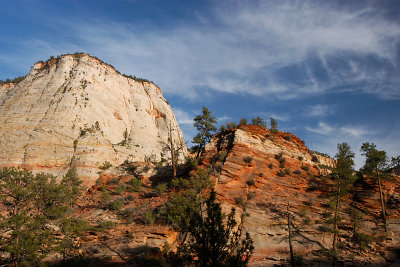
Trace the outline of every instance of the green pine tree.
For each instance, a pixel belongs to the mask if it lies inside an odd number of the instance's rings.
[[[210,139],[212,135],[217,129],[215,125],[217,124],[217,121],[215,117],[211,115],[211,111],[210,111],[205,107],[203,105],[202,114],[197,116],[193,119],[194,123],[194,127],[198,130],[198,134],[194,137],[192,142],[194,143],[197,150],[196,160],[197,159],[201,156],[200,155],[204,149],[205,145]]]
[[[270,120],[270,131],[273,133],[277,133],[278,131],[278,123],[276,119],[275,121],[275,119],[271,117]]]
[[[334,232],[333,244],[332,246],[333,254],[336,255],[336,244],[338,232],[338,219],[340,210],[341,198],[348,193],[348,189],[354,180],[353,171],[354,173],[354,154],[351,150],[350,146],[346,143],[341,143],[337,145],[338,152],[335,156],[336,162],[336,166],[332,171],[332,175],[334,179],[335,185],[335,195],[336,201],[334,219],[334,224],[333,228]]]
[[[366,157],[366,161],[363,167],[364,172],[373,176],[378,180],[380,197],[381,211],[382,218],[384,223],[385,231],[387,231],[386,222],[386,215],[381,183],[381,179],[384,175],[384,173],[387,168],[387,159],[386,152],[382,150],[377,150],[375,144],[366,142],[362,144],[361,149],[362,155]]]
[[[247,266],[254,249],[253,241],[248,232],[242,237],[243,217],[241,224],[237,225],[235,218],[236,209],[232,209],[225,221],[221,209],[220,203],[216,200],[216,192],[212,190],[208,198],[205,202],[206,208],[204,212],[191,213],[189,224],[187,229],[189,234],[187,238],[181,243],[176,254],[171,253],[169,258],[173,261],[173,265],[177,264],[191,266]]]

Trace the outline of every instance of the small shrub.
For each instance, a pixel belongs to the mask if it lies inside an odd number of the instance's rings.
[[[133,222],[138,213],[138,211],[139,207],[129,207],[119,212],[118,215],[122,218],[126,220],[129,224]]]
[[[304,158],[303,156],[298,156],[298,158],[301,162]]]
[[[165,191],[167,188],[167,184],[165,183],[162,183],[158,184],[155,188],[155,189],[158,195],[162,195]]]
[[[243,207],[245,203],[242,197],[234,197],[234,199],[237,205],[241,207]]]
[[[304,217],[308,214],[307,213],[306,209],[302,208],[304,209],[301,209],[299,215],[301,216],[299,217],[306,218]]]
[[[223,125],[221,125],[220,128],[220,132],[224,132],[226,129],[227,128]]]
[[[256,194],[255,192],[250,192],[249,194],[248,192],[247,199],[249,201],[255,198]]]
[[[97,227],[97,228],[104,229],[109,229],[114,228],[115,224],[114,222],[110,221],[101,221]]]
[[[294,266],[303,266],[304,264],[304,260],[303,255],[298,254],[294,254]]]
[[[86,134],[88,130],[86,129],[81,129],[80,132],[80,137],[84,137]]]
[[[251,123],[252,125],[256,125],[266,128],[267,126],[267,125],[263,118],[262,118],[258,116],[257,117],[252,119]]]
[[[96,181],[96,185],[98,186],[102,184],[102,179],[100,178],[99,177]]]
[[[286,168],[284,171],[286,175],[289,175],[290,173],[290,169]]]
[[[292,135],[286,135],[284,138],[285,140],[290,141],[292,139]]]
[[[137,168],[137,166],[135,165],[129,164],[129,162],[130,161],[126,160],[127,164],[126,162],[125,170],[130,174],[134,174]]]
[[[310,170],[308,166],[302,165],[301,168],[302,169],[305,171],[309,171]]]
[[[331,210],[333,210],[335,207],[335,201],[332,199],[328,201],[325,205],[325,206]]]
[[[121,184],[122,185],[119,185],[116,189],[116,193],[119,195],[121,195],[125,189],[125,186]]]
[[[247,180],[246,183],[248,186],[252,186],[255,185],[255,180],[252,178],[251,178]]]
[[[259,173],[258,175],[259,177],[263,177],[263,173]]]
[[[125,197],[125,201],[130,202],[135,200],[136,198],[134,195],[130,194]]]
[[[269,163],[268,166],[269,169],[273,169],[273,164],[271,163]]]
[[[174,177],[176,178],[172,179],[170,184],[171,188],[188,187],[189,185],[189,181],[186,179]]]
[[[185,164],[189,172],[192,170],[194,170],[198,165],[198,160],[189,156],[187,156],[186,159],[186,164]]]
[[[237,126],[236,122],[227,122],[227,127],[226,125],[227,129],[232,129],[237,128]]]
[[[246,118],[242,118],[242,120],[241,118],[239,124],[242,125],[247,125],[248,123],[247,119]]]
[[[155,218],[152,212],[147,212],[146,211],[144,220],[146,224],[152,224],[155,220]]]
[[[365,250],[369,244],[373,241],[373,237],[370,235],[363,233],[361,233],[357,231],[358,232],[355,232],[352,238],[353,242],[359,245],[362,250]]]
[[[293,173],[299,175],[301,174],[301,170],[296,169]]]
[[[284,177],[286,175],[284,171],[282,169],[278,171],[277,175],[280,177]]]
[[[110,162],[106,161],[105,161],[102,166],[99,167],[99,169],[104,170],[106,170],[112,167],[112,164]]]
[[[243,162],[250,163],[251,163],[253,159],[251,156],[248,156],[243,159],[245,161]]]
[[[180,187],[180,179],[176,177],[172,179],[170,183],[171,188],[175,188]]]
[[[111,185],[118,185],[119,183],[119,178],[113,178],[109,180],[108,184]]]
[[[111,210],[117,211],[121,210],[124,205],[124,203],[123,199],[117,199],[114,201],[109,203],[108,208]]]
[[[224,161],[227,156],[228,153],[225,149],[223,152],[222,150],[219,154],[219,159],[220,161]]]
[[[322,214],[323,218],[326,219],[332,216],[332,212],[328,211],[324,211]]]
[[[313,206],[313,204],[314,204],[312,199],[310,199],[304,203],[305,205],[309,206]]]
[[[313,162],[317,162],[318,164],[319,161],[317,155],[313,154],[312,156],[312,160]]]
[[[326,233],[332,232],[332,230],[331,226],[330,226],[326,224],[321,224],[323,225],[318,226],[318,230],[322,232],[328,232]]]
[[[108,191],[104,185],[102,188],[102,192],[100,196],[100,204],[104,206],[108,205],[108,204],[111,200],[111,196],[109,192]]]
[[[279,152],[281,153],[275,155],[275,157],[274,155],[275,159],[280,160],[282,157],[283,159],[283,152]]]
[[[285,167],[286,159],[285,158],[281,158],[279,159],[280,165],[279,166],[280,168],[284,168]]]
[[[270,129],[270,132],[274,134],[278,133],[278,129]]]
[[[128,192],[141,192],[142,188],[142,184],[141,180],[136,178],[133,178],[126,184],[130,186],[127,189]]]

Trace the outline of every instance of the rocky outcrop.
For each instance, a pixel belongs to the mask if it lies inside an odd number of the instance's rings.
[[[303,141],[290,133],[278,133],[274,134],[259,126],[239,126],[239,129],[227,130],[214,136],[207,145],[203,160],[204,165],[212,168],[215,181],[215,189],[223,203],[226,213],[233,207],[242,212],[244,206],[249,216],[245,218],[245,230],[249,232],[254,240],[255,251],[252,266],[271,266],[275,264],[287,264],[289,255],[287,217],[288,205],[291,218],[294,252],[300,255],[310,264],[328,261],[333,238],[331,225],[333,210],[333,182],[324,176],[335,163],[333,159],[317,154],[318,163],[314,153],[307,149]],[[388,234],[386,238],[380,215],[377,181],[359,178],[350,195],[342,201],[340,215],[342,220],[340,224],[339,245],[343,247],[340,252],[341,261],[357,264],[368,263],[378,264],[389,263],[396,260],[396,255],[390,250],[399,246],[400,242],[399,211],[400,195],[395,193],[396,182],[384,182],[384,193],[388,200]],[[357,210],[364,217],[359,223],[359,230],[372,236],[373,241],[366,250],[361,250],[357,244],[353,243],[353,224],[349,213],[350,209]]]
[[[16,85],[13,83],[3,83],[5,84],[0,84],[0,105],[2,102],[2,98],[5,97],[6,94],[8,90],[14,87]]]
[[[46,62],[37,62],[24,80],[14,86],[1,85],[0,91],[0,166],[20,166],[36,171],[42,171],[61,176],[72,166],[77,167],[80,176],[88,186],[97,179],[100,165],[107,161],[114,165],[118,165],[126,161],[155,161],[168,160],[170,156],[166,149],[170,127],[174,144],[181,146],[179,158],[182,161],[187,153],[182,134],[171,108],[158,87],[152,83],[123,76],[112,67],[86,54],[73,54],[51,59]]]

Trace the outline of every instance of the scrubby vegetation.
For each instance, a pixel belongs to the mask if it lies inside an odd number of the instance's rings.
[[[64,177],[60,183],[57,183],[55,177],[48,174],[40,173],[35,175],[27,170],[12,168],[4,168],[0,170],[0,200],[2,205],[6,208],[8,215],[0,218],[0,226],[2,233],[8,232],[8,234],[3,234],[0,243],[0,251],[8,253],[10,262],[18,266],[25,265],[38,265],[45,256],[52,252],[61,251],[65,257],[74,253],[77,248],[74,244],[73,240],[86,228],[86,223],[79,219],[69,215],[70,205],[74,203],[81,191],[81,182],[78,178],[74,169],[71,169]],[[62,238],[54,238],[57,233],[62,234]],[[52,228],[45,227],[50,224],[56,226]]]
[[[9,79],[9,78],[5,80],[0,80],[0,85],[9,83],[13,83],[17,84],[21,82],[21,81],[25,79],[26,76],[21,76],[11,79]]]

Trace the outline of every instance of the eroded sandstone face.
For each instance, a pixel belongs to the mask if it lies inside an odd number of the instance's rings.
[[[323,175],[330,173],[329,167],[334,167],[335,161],[331,158],[316,154],[319,162],[313,157],[314,152],[310,151],[300,139],[290,133],[281,132],[274,134],[262,127],[250,125],[241,126],[237,129],[231,129],[215,135],[207,145],[202,160],[206,166],[213,166],[213,177],[217,194],[222,203],[223,209],[227,214],[232,207],[236,207],[238,222],[244,206],[249,216],[245,217],[244,230],[250,233],[254,241],[255,249],[251,266],[271,266],[288,262],[289,253],[287,220],[288,208],[291,216],[292,238],[295,253],[303,255],[306,260],[315,263],[322,260],[319,252],[331,249],[333,237],[329,222],[333,210],[327,204],[332,198],[335,187],[331,179]],[[400,243],[399,211],[398,204],[399,194],[395,194],[396,182],[383,182],[384,193],[392,199],[387,207],[388,232],[385,240],[384,231],[380,220],[379,191],[376,180],[364,178],[355,183],[351,194],[341,200],[340,242],[350,242],[355,247],[351,242],[353,228],[351,218],[346,211],[352,208],[362,211],[366,211],[360,229],[372,236],[375,241],[368,249],[356,256],[351,254],[351,250],[341,251],[341,257],[358,264],[366,263],[380,265],[384,262],[381,254],[393,260],[396,256],[391,252],[393,248],[398,248]]]
[[[2,98],[5,98],[7,91],[14,87],[16,85],[13,83],[7,83],[3,84],[0,84],[0,105],[2,102]]]
[[[149,82],[139,82],[121,75],[110,66],[86,54],[78,55],[65,55],[60,58],[36,63],[25,79],[14,87],[0,88],[0,166],[20,166],[36,171],[50,172],[60,177],[72,166],[77,167],[78,173],[88,186],[98,178],[98,167],[107,161],[115,165],[120,164],[126,160],[137,161],[170,159],[169,153],[166,149],[170,125],[174,144],[183,146],[178,159],[183,160],[187,153],[182,134],[171,108],[156,85]]]

